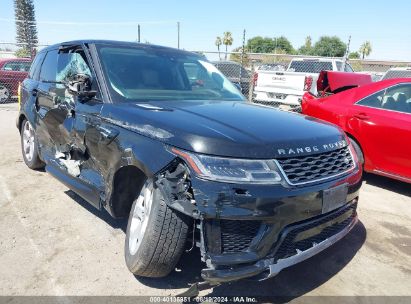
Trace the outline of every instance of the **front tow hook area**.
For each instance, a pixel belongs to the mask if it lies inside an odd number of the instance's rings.
[[[177,297],[181,297],[194,298],[199,296],[199,292],[205,290],[216,287],[222,284],[218,283],[213,283],[205,281],[201,282],[197,282],[193,284],[185,291],[180,294],[177,295]]]

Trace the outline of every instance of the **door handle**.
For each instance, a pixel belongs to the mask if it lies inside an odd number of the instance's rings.
[[[37,89],[33,89],[31,92],[33,97],[37,97],[38,93],[38,90]]]
[[[365,113],[361,113],[363,112],[354,114],[354,117],[359,119],[362,120],[368,120],[369,118],[369,116]]]

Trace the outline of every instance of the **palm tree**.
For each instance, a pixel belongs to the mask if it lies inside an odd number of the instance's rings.
[[[223,43],[225,46],[225,60],[227,60],[227,54],[228,52],[227,49],[229,45],[230,47],[233,43],[232,33],[230,32],[224,32],[223,35]]]
[[[222,40],[220,36],[217,36],[216,38],[215,45],[217,46],[218,50],[219,60],[221,60],[220,51],[220,47],[222,44]]]
[[[363,59],[367,56],[368,57],[372,51],[372,46],[370,42],[371,41],[365,41],[361,46],[359,50],[359,51],[362,55],[362,59]]]

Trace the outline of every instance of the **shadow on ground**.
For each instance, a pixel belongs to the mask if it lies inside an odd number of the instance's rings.
[[[402,195],[411,197],[411,187],[409,183],[407,183],[399,181],[389,178],[373,174],[365,173],[364,176],[364,180],[365,180],[367,184],[384,189],[388,191],[394,192]]]
[[[127,219],[115,219],[112,217],[110,215],[105,209],[101,210],[99,210],[86,201],[81,197],[74,192],[70,190],[65,191],[66,196],[67,195],[81,206],[94,215],[104,221],[112,227],[116,229],[120,229],[124,232],[126,232],[127,224]]]
[[[222,285],[209,290],[207,296],[222,297],[220,296],[267,297],[275,303],[282,303],[303,295],[323,284],[335,275],[347,265],[353,258],[364,243],[366,239],[366,229],[360,221],[349,234],[337,243],[321,253],[299,264],[284,270],[275,277],[261,282],[249,280],[244,280],[229,284]],[[165,278],[152,278],[154,279],[135,277],[138,281],[150,287],[160,289],[169,289],[188,288],[190,284],[194,283],[200,279],[200,271],[204,266],[200,261],[198,250],[188,254],[184,254],[178,267],[184,271],[178,272],[174,272]]]

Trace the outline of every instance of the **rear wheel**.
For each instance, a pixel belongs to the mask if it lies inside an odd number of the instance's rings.
[[[38,144],[35,132],[32,126],[29,121],[25,119],[22,123],[22,126],[20,131],[21,137],[21,144],[23,159],[25,163],[29,168],[34,169],[38,169],[44,167],[44,164],[39,157],[38,150]]]
[[[126,232],[125,251],[125,257],[126,263],[130,271],[136,275],[148,277],[163,277],[169,274],[174,268],[183,252],[187,236],[189,219],[188,217],[170,208],[167,204],[165,199],[157,187],[155,187],[152,180],[148,179],[133,204],[130,213]]]

